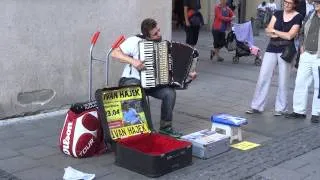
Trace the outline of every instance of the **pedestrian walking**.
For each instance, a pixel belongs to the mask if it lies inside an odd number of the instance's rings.
[[[203,18],[200,12],[201,7],[200,0],[184,0],[184,12],[186,37],[186,43],[191,46],[193,47],[197,44],[198,40],[199,33],[201,25],[203,25]]]
[[[212,25],[212,29],[213,41],[214,48],[211,52],[210,59],[211,59],[215,56],[217,61],[221,61],[225,60],[219,54],[220,49],[224,47],[226,43],[226,31],[231,28],[231,21],[235,18],[234,15],[233,11],[227,6],[226,0],[220,0],[220,3],[214,6],[214,21]]]

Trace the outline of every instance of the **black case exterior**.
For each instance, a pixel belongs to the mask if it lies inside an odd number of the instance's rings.
[[[182,149],[178,149],[174,151],[157,156],[146,154],[138,151],[134,149],[131,149],[118,143],[117,147],[115,163],[119,166],[139,173],[149,177],[158,177],[173,171],[187,166],[192,163],[192,147],[191,145]]]
[[[131,170],[149,177],[158,177],[173,171],[187,166],[192,164],[192,144],[189,145],[182,148],[177,149],[170,152],[159,155],[148,154],[122,144],[116,140],[112,140],[108,126],[106,126],[107,122],[106,115],[104,111],[104,107],[101,95],[103,90],[112,89],[120,89],[118,88],[106,88],[104,89],[98,89],[96,92],[96,98],[98,102],[99,108],[99,114],[104,132],[105,137],[105,141],[109,146],[111,143],[112,150],[116,151],[115,152],[115,164],[121,167]],[[144,104],[144,108],[149,128],[154,133],[159,134],[153,131],[151,117],[148,102],[143,91],[143,96],[142,101]],[[160,136],[165,136],[164,134]],[[175,141],[180,141],[179,139]]]

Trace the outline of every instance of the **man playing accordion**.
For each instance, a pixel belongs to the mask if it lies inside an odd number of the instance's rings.
[[[140,71],[145,69],[145,65],[140,59],[139,43],[143,40],[154,41],[158,42],[162,40],[160,29],[157,25],[157,22],[153,19],[148,18],[143,20],[141,24],[141,35],[134,36],[130,37],[123,42],[119,47],[114,50],[111,55],[113,59],[117,59],[121,62],[126,64],[120,80],[119,81],[119,86],[142,84],[141,83]],[[172,121],[173,111],[176,99],[176,93],[175,88],[169,85],[162,85],[154,87],[145,89],[147,95],[151,96],[158,99],[162,100],[161,108],[160,133],[166,134],[175,137],[179,137],[183,134],[177,131],[172,128]],[[194,70],[188,74],[191,79],[195,79],[197,74]]]

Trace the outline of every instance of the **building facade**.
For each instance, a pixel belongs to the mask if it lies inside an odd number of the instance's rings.
[[[233,0],[233,2],[236,7],[235,13],[237,18],[241,17],[241,22],[249,21],[252,17],[256,17],[257,9],[258,5],[264,1],[269,3],[269,0]],[[206,27],[210,30],[212,22],[213,21],[214,11],[213,6],[220,2],[218,1],[220,0],[201,0],[201,3],[202,7],[201,11],[204,17]],[[282,7],[282,1],[284,0],[275,0],[275,4],[276,3],[278,8],[281,9]]]
[[[106,60],[106,53],[115,39],[123,33],[126,37],[140,32],[140,23],[144,18],[151,17],[158,21],[165,39],[171,39],[171,13],[172,5],[171,0],[80,0],[76,1],[70,0],[35,0],[31,1],[19,0],[1,0],[0,5],[1,13],[0,17],[2,24],[0,30],[1,34],[0,47],[1,56],[0,61],[0,84],[0,119],[23,114],[56,108],[77,102],[83,102],[88,100],[88,80],[90,39],[95,31],[101,31],[100,36],[94,49],[94,57]],[[93,90],[105,87],[105,67],[104,63],[94,62],[93,67]],[[120,76],[123,65],[112,61],[110,65],[110,85],[115,84]]]
[[[107,51],[115,39],[122,34],[127,37],[140,32],[140,22],[145,18],[150,17],[158,20],[164,39],[170,40],[172,27],[172,0],[90,0],[80,0],[76,2],[72,0],[36,0],[30,1],[18,0],[14,1],[4,0],[0,3],[2,25],[0,29],[1,37],[0,51],[2,55],[0,59],[0,84],[0,119],[8,117],[23,115],[27,113],[54,109],[77,102],[83,102],[88,100],[89,56],[90,38],[96,30],[102,32],[93,51],[94,57],[105,60]],[[93,91],[98,88],[105,87],[105,64],[98,62],[93,63]],[[201,0],[202,12],[207,30],[210,30],[213,19],[213,6],[220,0]],[[242,1],[247,2],[243,12],[247,20],[255,16],[257,6],[263,0],[233,0],[236,6]],[[110,60],[109,79],[110,85],[116,85],[122,71],[123,64]],[[280,0],[276,0],[279,4]]]

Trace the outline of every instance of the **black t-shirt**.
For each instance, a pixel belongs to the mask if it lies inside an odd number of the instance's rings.
[[[293,25],[299,25],[301,28],[303,18],[301,14],[298,14],[291,19],[290,21],[286,22],[284,22],[283,17],[283,10],[279,11],[276,11],[274,14],[276,21],[274,25],[274,29],[280,31],[285,32],[289,32]],[[269,43],[268,48],[267,46],[266,52],[280,53],[282,52],[284,47],[277,47]],[[281,38],[271,38],[274,40],[284,40]],[[290,41],[294,41],[294,39],[293,39]]]
[[[200,0],[184,0],[184,6],[186,6],[189,8],[187,9],[192,9],[196,11],[199,11],[197,10],[201,9],[201,7]]]

